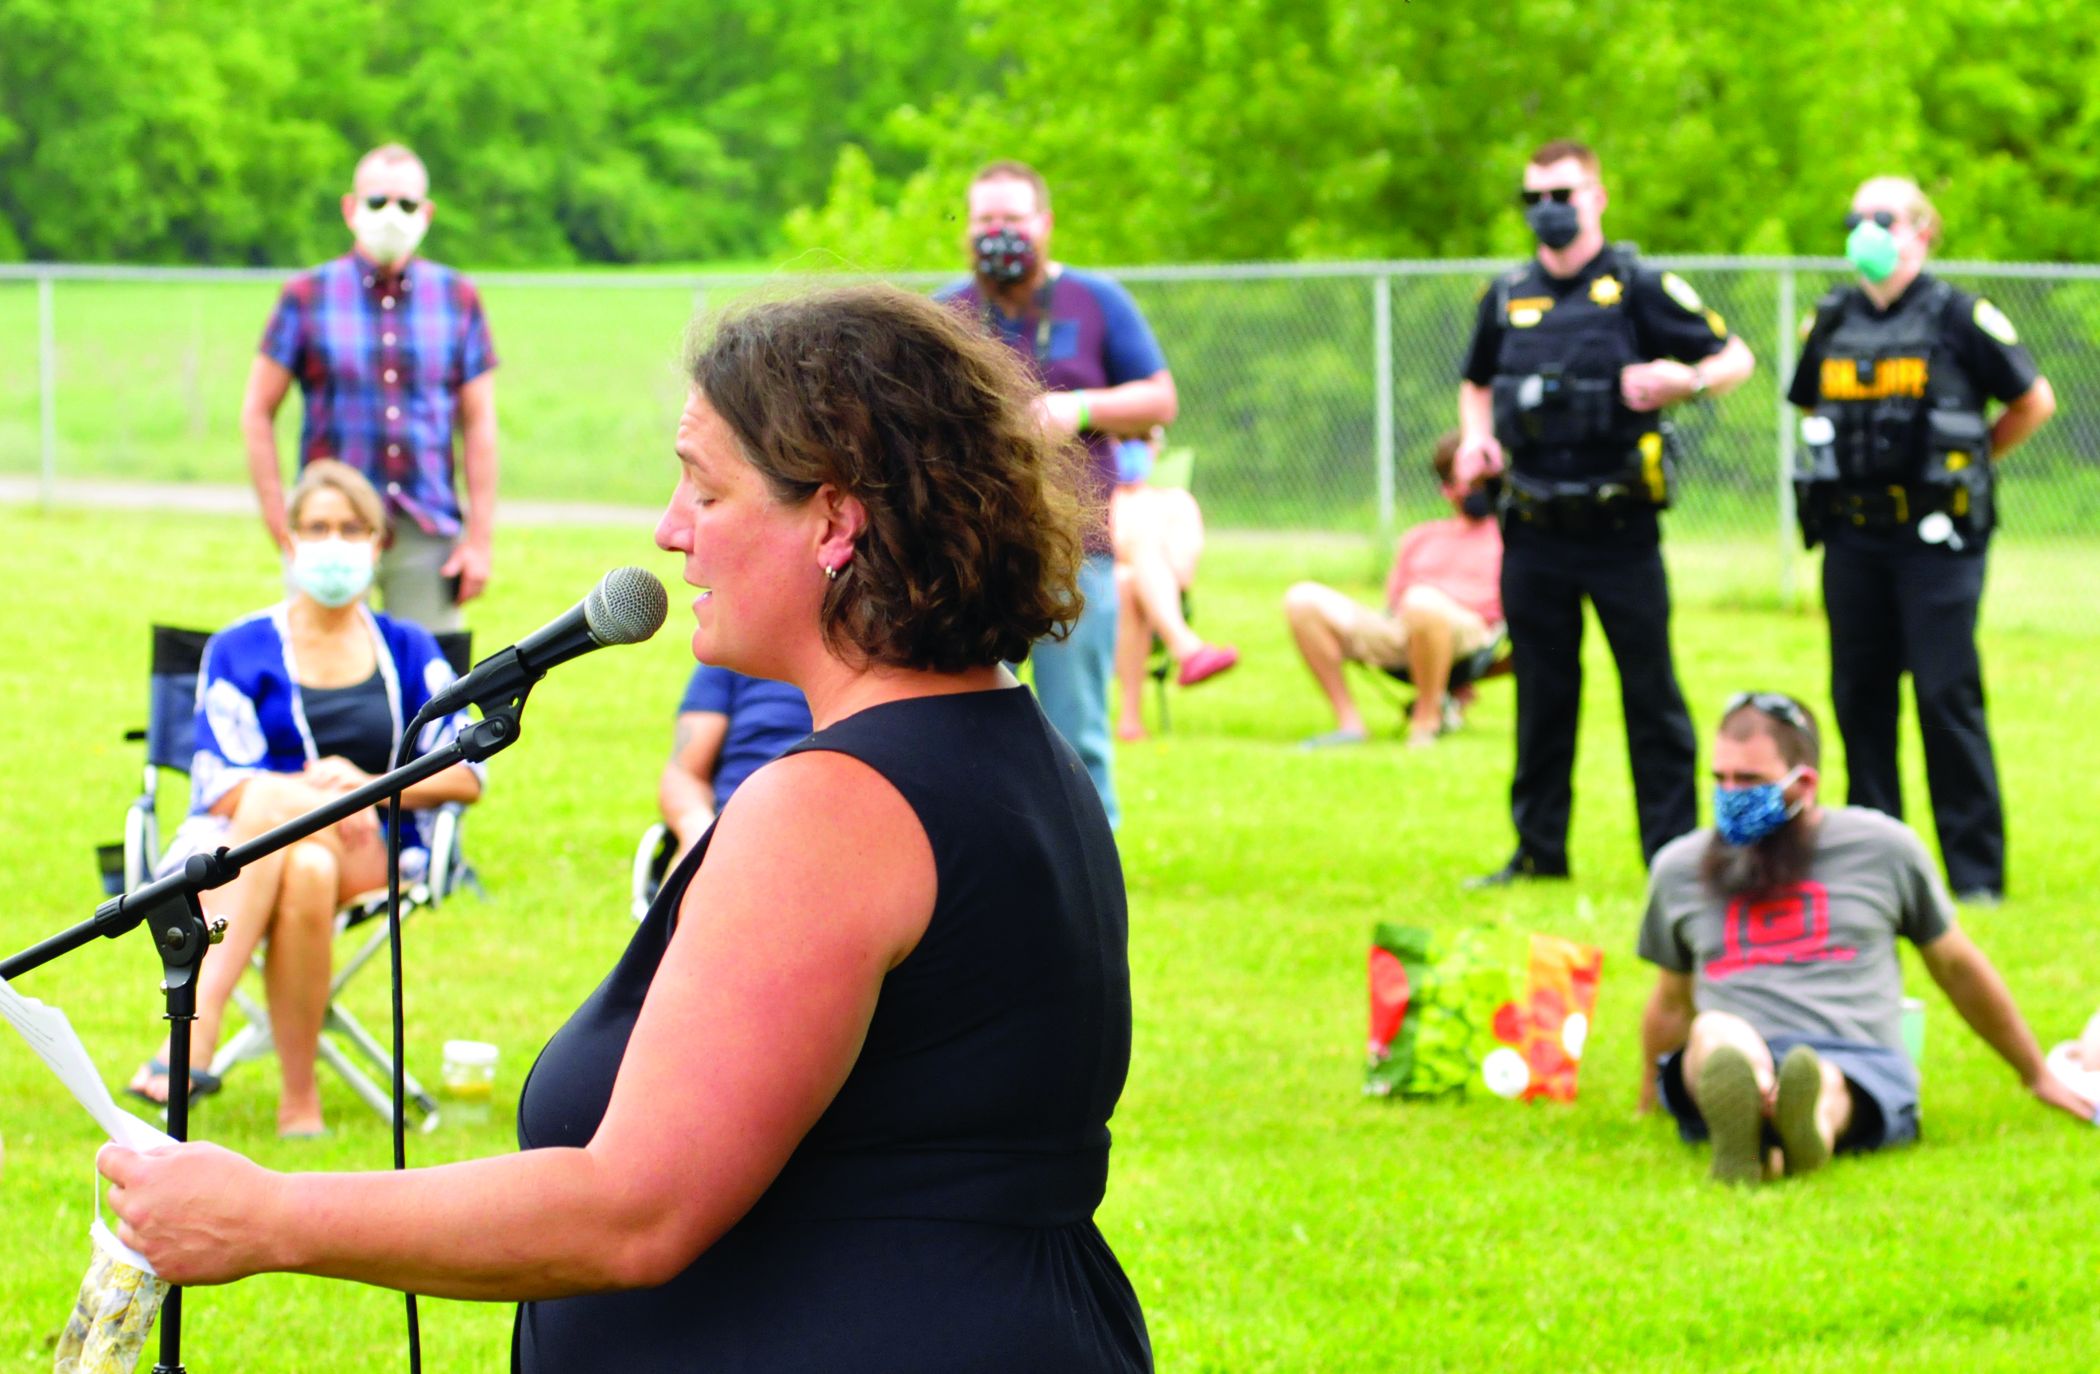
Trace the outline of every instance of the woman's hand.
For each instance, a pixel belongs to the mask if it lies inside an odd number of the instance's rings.
[[[329,756],[310,762],[299,779],[326,797],[342,796],[372,781],[371,776],[342,756]],[[379,834],[379,812],[376,806],[358,812],[336,823],[336,830],[346,848],[355,848],[374,842]]]
[[[228,1282],[274,1267],[273,1241],[281,1177],[230,1151],[204,1142],[163,1146],[144,1153],[113,1144],[104,1145],[97,1156],[97,1169],[111,1184],[106,1196],[118,1219],[117,1238],[146,1256],[163,1279],[185,1286]]]
[[[341,756],[328,756],[309,763],[301,776],[308,784],[328,793],[340,795],[354,790],[372,781],[372,776]]]

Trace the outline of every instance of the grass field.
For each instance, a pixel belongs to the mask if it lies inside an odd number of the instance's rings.
[[[1137,1036],[1101,1223],[1138,1287],[1163,1371],[2090,1370],[2100,1345],[2094,1225],[2100,1134],[2035,1106],[1909,961],[1909,988],[1929,1002],[1923,1144],[1896,1156],[1846,1162],[1799,1186],[1722,1194],[1662,1121],[1634,1119],[1639,1013],[1651,976],[1631,953],[1642,888],[1613,671],[1593,633],[1572,850],[1578,881],[1490,895],[1461,894],[1457,882],[1508,854],[1509,686],[1489,683],[1467,729],[1431,752],[1402,748],[1396,706],[1373,745],[1311,756],[1292,745],[1328,722],[1292,657],[1276,605],[1288,582],[1311,575],[1371,593],[1379,556],[1358,542],[1220,536],[1199,585],[1201,628],[1246,653],[1239,671],[1174,700],[1172,732],[1120,751]],[[492,900],[462,899],[412,926],[406,954],[411,1067],[434,1081],[441,1039],[469,1035],[501,1045],[496,1121],[411,1140],[412,1162],[429,1163],[510,1148],[509,1107],[537,1048],[602,974],[628,934],[624,867],[650,801],[685,663],[682,601],[652,644],[578,660],[541,686],[467,836]],[[274,596],[275,572],[251,520],[0,511],[0,579],[18,590],[0,614],[0,840],[9,856],[0,945],[8,953],[87,915],[95,901],[92,845],[113,839],[138,766],[120,731],[139,719],[150,620],[215,625]],[[2100,1000],[2090,892],[2100,853],[2100,744],[2086,721],[2100,650],[2084,624],[2021,614],[2033,588],[2091,585],[2100,562],[2006,550],[1995,566],[1984,642],[2011,827],[2013,901],[1965,920],[2003,970],[2045,1043],[2072,1035]],[[1376,920],[1568,934],[1608,951],[1581,1097],[1573,1107],[1371,1102],[1360,1095],[1366,941]],[[94,1129],[13,1035],[0,1036],[0,1369],[44,1369],[86,1260]],[[1820,704],[1826,663],[1820,619],[1778,607],[1768,589],[1769,545],[1674,547],[1679,669],[1703,732],[1722,696],[1745,684],[1788,688]],[[184,1352],[192,1370],[368,1370],[402,1362],[398,1296],[314,1279],[275,1277],[190,1295]],[[675,566],[636,528],[505,530],[492,595],[472,616],[485,653],[540,623],[616,563],[643,562],[675,584]],[[119,1083],[158,1038],[157,962],[138,934],[81,951],[24,979],[22,990],[66,1009],[110,1081]],[[287,1168],[382,1168],[390,1150],[379,1122],[324,1075],[333,1137],[291,1144],[275,1138],[272,1070],[246,1068],[195,1117],[196,1132]],[[425,1367],[435,1372],[505,1368],[509,1307],[425,1302]],[[383,1024],[383,978],[367,977],[354,1003]]]

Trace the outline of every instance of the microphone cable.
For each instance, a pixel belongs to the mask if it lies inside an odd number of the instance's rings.
[[[395,791],[387,799],[387,918],[391,974],[392,1122],[393,1169],[405,1172],[405,1116],[406,1098],[404,986],[400,904],[401,892],[400,865],[402,839],[400,791]],[[420,1330],[416,1294],[404,1292],[408,1341],[410,1374],[420,1374]],[[388,771],[402,766],[404,755],[425,725],[428,705],[414,716],[393,748]]]

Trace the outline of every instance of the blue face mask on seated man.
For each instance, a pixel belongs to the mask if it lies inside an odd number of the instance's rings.
[[[1777,781],[1738,788],[1716,787],[1714,797],[1717,830],[1724,842],[1737,847],[1747,847],[1775,833],[1802,810],[1806,798],[1789,806],[1784,799],[1784,790],[1802,775],[1798,766]]]

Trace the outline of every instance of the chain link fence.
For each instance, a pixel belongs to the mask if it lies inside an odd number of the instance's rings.
[[[1172,441],[1197,452],[1196,486],[1216,528],[1383,534],[1443,510],[1427,464],[1433,437],[1454,423],[1456,378],[1482,286],[1507,262],[1465,261],[1131,268],[1111,272],[1129,287],[1160,337],[1183,398]],[[243,382],[284,272],[0,264],[0,475],[36,478],[46,491],[61,478],[241,484],[246,472],[237,414]],[[812,279],[608,274],[478,274],[499,352],[504,494],[517,498],[647,504],[661,499],[670,482],[669,439],[684,392],[677,353],[694,312],[749,292],[792,289]],[[1850,271],[1840,259],[1655,258],[1689,279],[1758,355],[1754,378],[1729,396],[1674,408],[1683,454],[1680,504],[1667,519],[1673,550],[1709,545],[1782,596],[1793,597],[1801,570],[1786,484],[1795,426],[1783,399],[1802,315]],[[2033,555],[2037,595],[2069,594],[2100,549],[2100,488],[2092,458],[2100,438],[2100,267],[1946,263],[1937,272],[2001,305],[2057,389],[2060,414],[2005,467],[1999,550]],[[280,441],[291,450],[299,406],[280,414]],[[950,277],[914,274],[898,282],[926,289]]]

